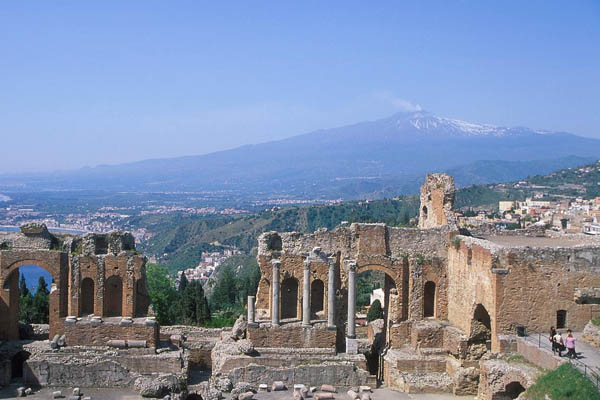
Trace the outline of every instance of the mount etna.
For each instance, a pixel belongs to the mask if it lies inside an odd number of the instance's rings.
[[[202,155],[163,159],[151,159],[127,164],[105,165],[77,170],[37,174],[0,176],[0,188],[15,190],[80,190],[93,189],[125,191],[228,191],[248,194],[256,198],[282,197],[307,198],[338,198],[347,199],[388,197],[417,191],[425,173],[440,171],[452,173],[460,186],[513,180],[584,164],[600,158],[600,141],[564,132],[540,131],[522,127],[509,128],[439,117],[424,111],[395,114],[387,118],[330,129],[324,129],[280,140]]]

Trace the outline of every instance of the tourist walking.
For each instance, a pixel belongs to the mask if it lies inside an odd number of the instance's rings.
[[[562,357],[562,351],[564,351],[564,344],[563,339],[560,333],[559,332],[556,332],[555,336],[554,334],[554,341],[556,345],[556,350],[558,353],[559,357]]]
[[[549,340],[551,343],[553,353],[557,352],[556,351],[556,342],[554,339],[555,334],[556,336],[556,331],[554,327],[552,326],[551,325],[550,331]]]
[[[567,330],[567,335],[565,339],[567,350],[567,356],[572,359],[573,358],[577,359],[577,356],[575,350],[575,343],[576,339],[572,334],[571,329]]]

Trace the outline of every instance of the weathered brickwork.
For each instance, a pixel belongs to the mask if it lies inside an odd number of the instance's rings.
[[[158,340],[159,330],[158,325],[154,322],[147,324],[145,318],[139,318],[132,321],[131,324],[124,325],[120,322],[120,318],[113,318],[109,321],[106,321],[96,324],[87,319],[70,324],[66,322],[64,328],[66,339],[66,344],[70,346],[107,346],[111,340],[132,341],[141,341],[145,342],[145,347],[156,347]],[[141,345],[137,344],[138,348]]]
[[[273,327],[265,324],[264,326],[252,327],[248,327],[247,333],[247,337],[256,347],[293,348],[335,348],[336,342],[336,330],[329,329],[323,324],[319,324],[319,326],[303,327],[296,324],[284,325],[277,327]]]
[[[530,332],[547,332],[551,325],[580,332],[589,320],[600,313],[600,240],[579,236],[561,236],[538,228],[507,233],[492,229],[480,230],[480,239],[458,229],[453,208],[455,190],[453,179],[445,174],[430,174],[422,187],[419,228],[399,228],[378,224],[345,224],[331,231],[322,229],[310,234],[267,232],[259,238],[258,262],[263,275],[255,301],[257,321],[280,323],[278,317],[273,317],[273,292],[277,295],[282,326],[302,320],[303,302],[304,265],[310,265],[309,282],[320,281],[326,289],[322,296],[334,301],[337,338],[330,348],[350,353],[372,351],[374,347],[365,346],[354,325],[355,311],[351,305],[355,298],[356,275],[369,270],[385,272],[385,316],[382,329],[388,353],[385,358],[385,378],[388,385],[404,391],[450,391],[456,394],[476,394],[479,383],[479,360],[488,352],[516,352],[517,342],[509,338],[522,328]],[[261,346],[286,347],[287,340],[273,334],[258,336],[256,330],[247,337]],[[497,388],[489,380],[493,376],[488,371],[483,384],[495,393],[506,388]],[[311,323],[324,319],[325,314],[310,316]],[[304,319],[303,338],[312,329]],[[330,285],[335,291],[335,297],[326,296]],[[334,266],[331,286],[327,269]],[[278,275],[280,284],[275,289],[271,283]],[[301,348],[307,345],[294,340],[293,346]]]
[[[29,224],[23,226],[20,233],[0,233],[0,284],[5,290],[0,291],[0,340],[14,340],[19,338],[18,323],[19,304],[18,293],[18,268],[29,264],[38,265],[50,273],[54,281],[50,288],[49,304],[50,338],[66,333],[64,321],[67,316],[79,317],[89,315],[104,317],[122,316],[127,317],[145,317],[150,302],[146,291],[145,272],[145,257],[135,251],[133,236],[127,233],[113,232],[106,234],[87,234],[82,236],[65,234],[50,234],[44,224]]]

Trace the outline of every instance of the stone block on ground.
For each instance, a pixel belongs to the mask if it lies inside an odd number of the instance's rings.
[[[335,399],[334,393],[330,392],[319,392],[314,395],[315,400],[328,400]]]
[[[337,391],[335,387],[331,385],[324,384],[323,386],[322,384],[320,389],[323,393],[324,392],[336,393]]]
[[[252,400],[254,395],[254,393],[250,391],[242,393],[238,396],[238,400]]]
[[[358,393],[354,392],[356,391],[351,390],[350,389],[347,393],[349,397],[353,400],[358,399],[359,397]]]
[[[53,392],[52,393],[52,398],[55,399],[63,398],[62,392],[60,391],[55,391]]]
[[[361,400],[371,400],[370,394],[365,392],[366,393],[362,393],[360,397]]]
[[[274,381],[272,385],[272,391],[279,391],[286,390],[286,386],[285,386],[284,382],[280,381]]]
[[[360,393],[369,392],[369,393],[373,391],[372,390],[370,386],[361,386],[360,385],[359,390]]]
[[[260,384],[258,387],[258,391],[261,392],[267,392],[268,390],[268,385],[266,384]]]
[[[253,386],[250,384],[246,382],[238,382],[234,387],[231,392],[231,399],[237,399],[243,394],[249,392],[254,392]]]

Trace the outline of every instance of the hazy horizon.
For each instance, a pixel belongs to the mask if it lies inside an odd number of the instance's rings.
[[[488,4],[472,1],[434,1],[415,4],[379,3],[375,5],[358,2],[283,4],[198,4],[194,2],[163,3],[152,2],[114,3],[7,4],[0,12],[2,90],[0,96],[3,148],[0,173],[78,169],[85,166],[133,162],[146,159],[199,155],[389,116],[395,112],[424,108],[435,115],[480,123],[569,132],[581,136],[600,138],[599,81],[600,4],[591,0],[567,5],[543,1]]]

